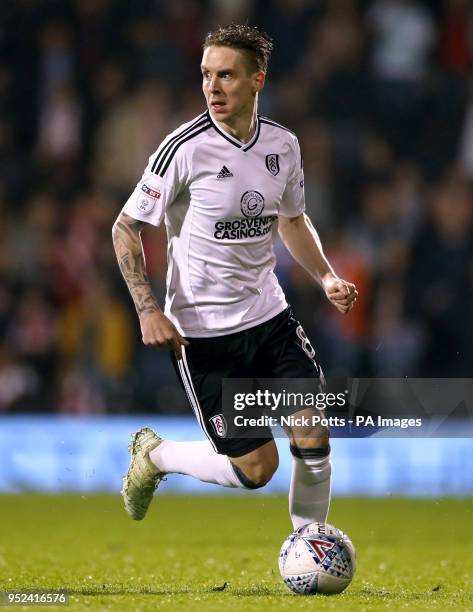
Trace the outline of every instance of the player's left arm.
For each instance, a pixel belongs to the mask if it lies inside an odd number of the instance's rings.
[[[354,284],[338,277],[324,254],[320,238],[309,217],[303,213],[295,217],[279,216],[279,223],[278,228],[280,237],[292,256],[322,287],[328,299],[341,313],[345,314],[349,312],[356,302],[358,293]]]

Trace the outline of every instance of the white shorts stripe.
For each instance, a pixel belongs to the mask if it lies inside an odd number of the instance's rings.
[[[187,362],[184,345],[181,347],[182,353],[182,359],[177,361],[178,366],[187,396],[198,421],[203,431],[209,440],[215,452],[218,452],[217,448],[207,430],[205,426],[204,418],[198,400],[197,395],[193,386],[191,377]]]

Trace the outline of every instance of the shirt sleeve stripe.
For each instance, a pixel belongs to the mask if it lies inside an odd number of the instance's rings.
[[[161,177],[163,177],[169,166],[176,152],[182,144],[193,138],[199,134],[211,128],[211,123],[209,122],[195,131],[177,141],[173,148],[170,152],[166,162],[164,164],[164,157],[155,171]]]
[[[260,122],[263,123],[270,125],[274,127],[277,127],[286,131],[294,135],[295,136],[294,132],[282,125],[266,118],[264,117],[260,117]]]
[[[152,172],[156,172],[156,168],[161,159],[166,156],[167,153],[174,143],[181,137],[189,133],[193,129],[198,126],[203,124],[204,122],[208,121],[207,112],[200,116],[188,127],[184,130],[180,132],[173,137],[169,140],[163,142],[158,150],[157,155],[152,167]]]

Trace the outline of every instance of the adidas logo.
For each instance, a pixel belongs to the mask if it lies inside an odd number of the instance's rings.
[[[220,179],[226,178],[233,177],[233,173],[224,165],[220,171],[217,175],[217,178]]]

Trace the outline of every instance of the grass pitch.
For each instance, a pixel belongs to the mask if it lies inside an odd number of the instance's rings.
[[[473,500],[334,499],[329,520],[350,534],[357,550],[358,570],[353,582],[344,594],[330,597],[293,595],[281,582],[277,567],[278,548],[290,530],[286,498],[247,494],[242,496],[194,497],[158,495],[144,521],[137,523],[130,520],[122,509],[121,498],[113,496],[65,496],[14,495],[0,497],[0,590],[65,589],[71,594],[70,609],[75,610],[234,610],[405,610],[473,610]],[[62,608],[40,607],[57,611]]]

